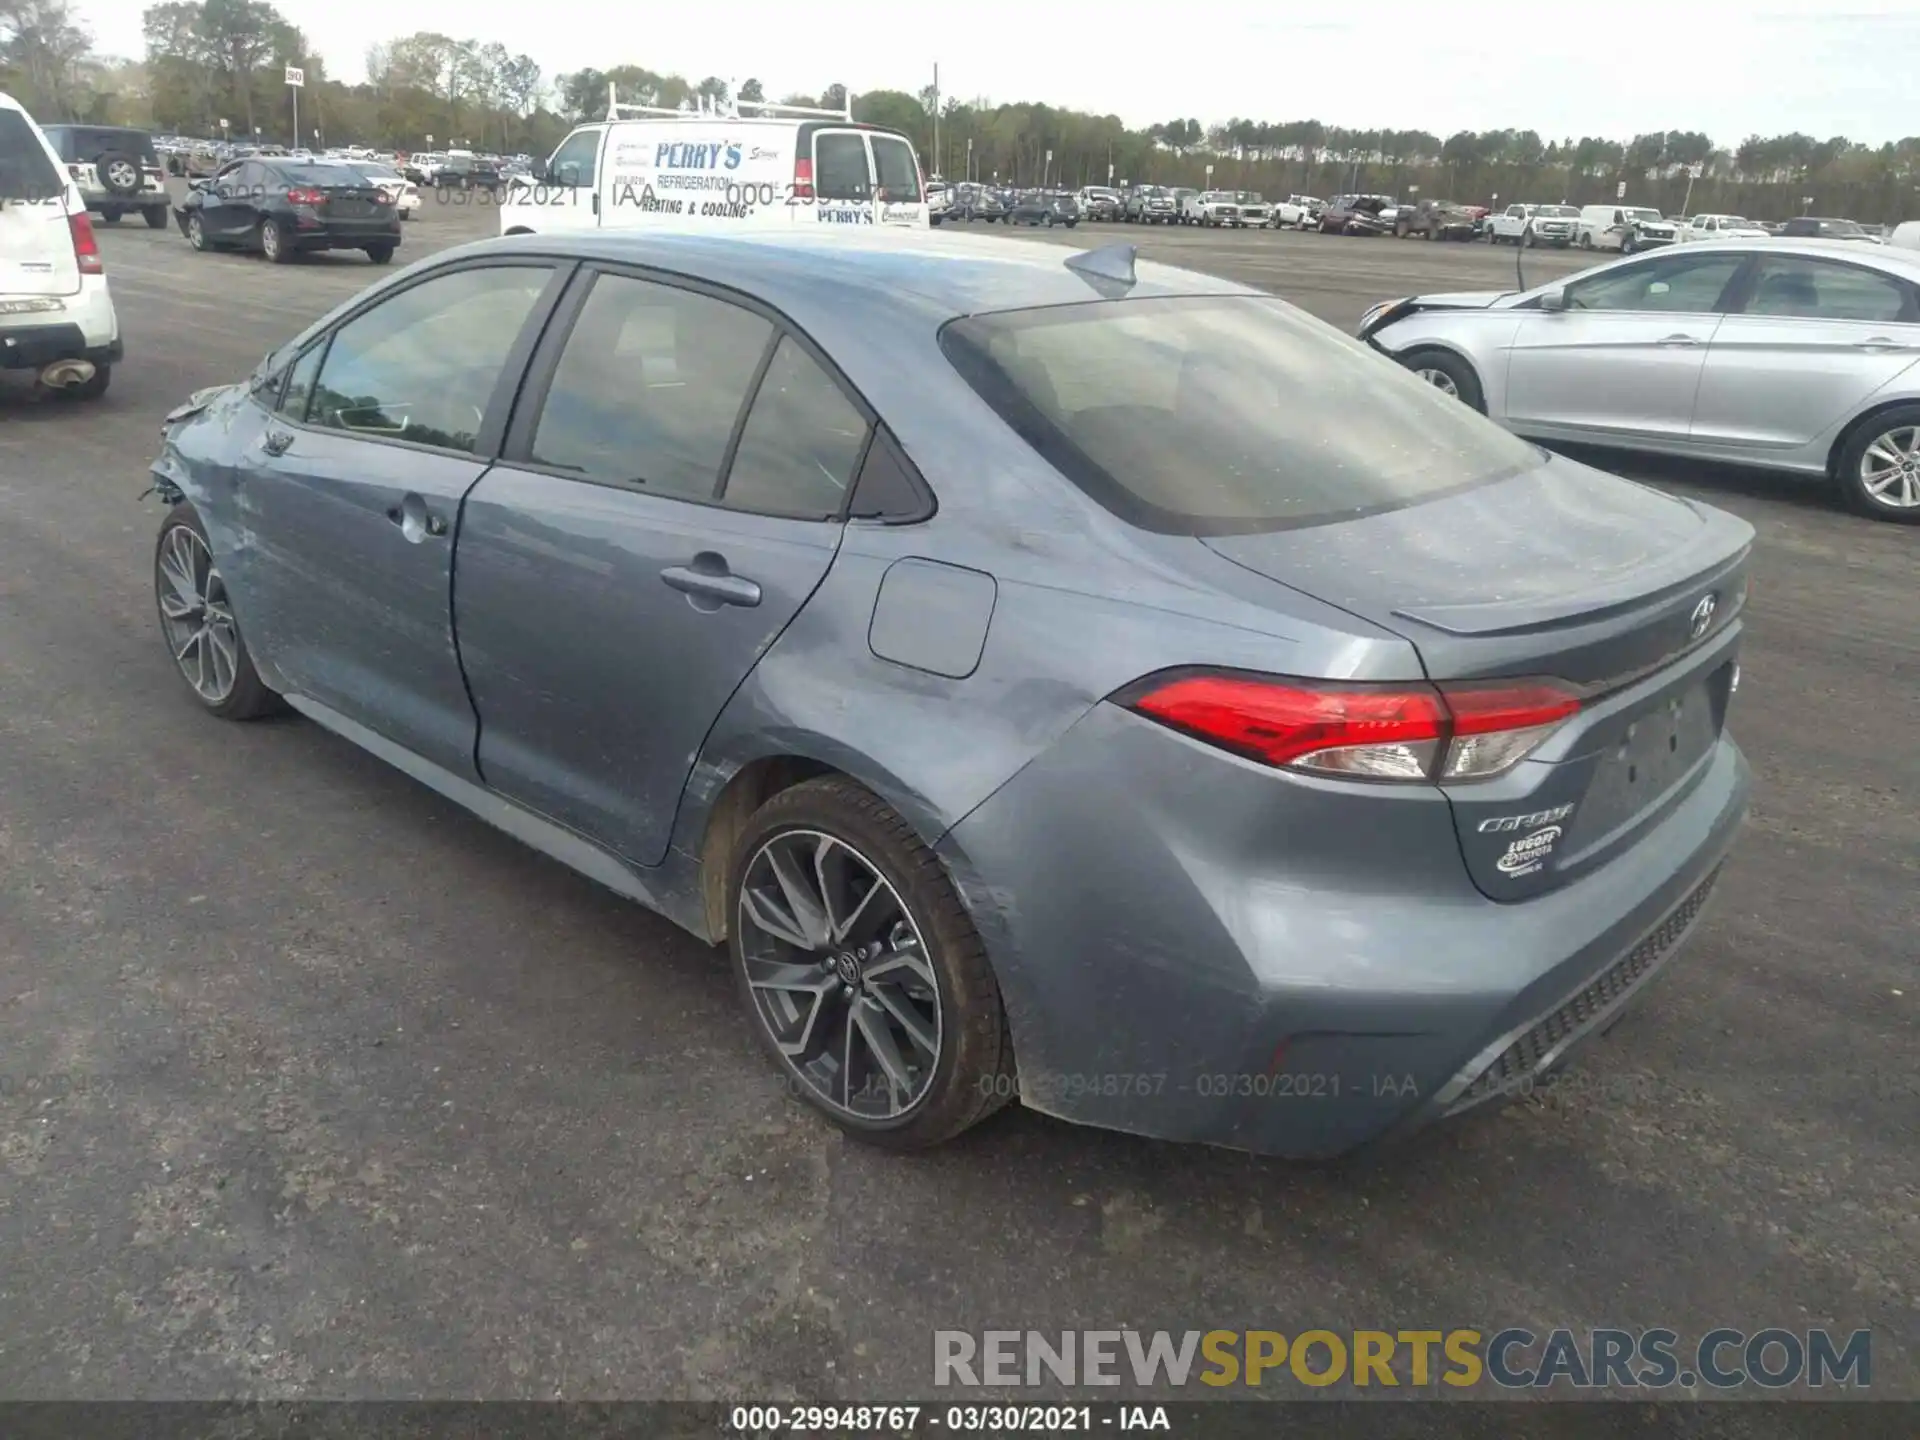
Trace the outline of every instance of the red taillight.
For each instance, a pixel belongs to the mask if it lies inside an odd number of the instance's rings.
[[[104,275],[104,266],[89,215],[84,212],[69,214],[70,231],[78,270],[83,275]]]
[[[793,198],[806,199],[813,199],[813,166],[810,158],[797,157],[794,164],[793,183]]]
[[[287,193],[288,204],[298,206],[318,207],[326,203],[327,197],[325,191],[303,188],[291,188]]]
[[[1191,674],[1159,681],[1150,680],[1118,697],[1128,708],[1201,739],[1266,763],[1330,775],[1380,780],[1433,781],[1480,779],[1503,773],[1535,748],[1581,705],[1577,695],[1554,682],[1529,680],[1457,685],[1369,685],[1295,681],[1231,675]]]

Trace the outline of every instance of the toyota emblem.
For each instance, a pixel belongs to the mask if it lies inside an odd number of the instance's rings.
[[[1702,637],[1711,626],[1716,608],[1715,596],[1710,593],[1701,598],[1692,611],[1690,625],[1690,639],[1697,640]]]

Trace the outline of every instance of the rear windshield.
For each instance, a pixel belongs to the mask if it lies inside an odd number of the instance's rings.
[[[57,170],[28,120],[20,111],[0,108],[0,201],[46,202],[65,195],[64,178]]]
[[[346,164],[283,162],[272,164],[272,173],[280,180],[292,186],[355,187],[364,183],[364,178],[355,167]]]
[[[1360,343],[1267,297],[1233,296],[1103,301],[983,315],[950,322],[940,334],[943,351],[970,385],[1045,458],[1099,503],[1133,524],[1163,533],[1225,534],[1325,523],[1388,510],[1510,476],[1544,463],[1539,451]]]
[[[43,128],[54,149],[67,163],[91,163],[106,152],[118,152],[134,157],[147,165],[158,165],[159,161],[151,135],[141,131],[84,126],[62,125]]]

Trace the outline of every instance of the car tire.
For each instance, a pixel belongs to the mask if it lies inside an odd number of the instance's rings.
[[[162,635],[183,681],[202,708],[223,719],[252,720],[283,710],[283,700],[265,685],[257,673],[212,556],[205,528],[191,505],[183,501],[175,505],[163,521],[156,542],[154,566],[155,599]],[[219,661],[229,656],[207,632],[220,629],[231,641],[229,679],[220,686]],[[208,614],[224,615],[224,624],[207,622]],[[198,643],[192,638],[194,621],[200,621]],[[212,676],[212,683],[202,684],[195,674]]]
[[[64,403],[71,403],[99,399],[107,393],[111,382],[111,365],[99,364],[87,381],[79,385],[51,388],[47,392],[54,399]]]
[[[1584,250],[1590,251],[1594,248],[1590,233],[1583,233],[1578,237],[1578,247]]]
[[[122,217],[122,212],[118,210],[107,209],[98,211],[101,221],[108,225],[117,225]]]
[[[1835,471],[1846,505],[1856,513],[1875,519],[1900,524],[1920,524],[1920,469],[1900,469],[1899,465],[1920,466],[1920,404],[1902,404],[1877,414],[1856,425],[1838,452]],[[1885,498],[1868,487],[1874,478],[1891,477],[1893,498]],[[1889,465],[1882,456],[1904,457],[1897,464]]]
[[[1483,389],[1474,369],[1465,359],[1450,351],[1429,348],[1413,350],[1396,358],[1406,369],[1484,415],[1486,407]]]
[[[164,205],[147,206],[143,212],[144,217],[149,228],[156,230],[163,230],[168,227],[169,219],[169,208]]]
[[[129,198],[138,195],[143,182],[143,170],[139,158],[117,151],[105,151],[94,158],[95,173],[102,187],[110,194],[118,198]]]
[[[191,248],[200,252],[210,251],[212,243],[205,234],[203,217],[197,211],[189,214],[185,222],[185,234]]]
[[[367,247],[365,252],[370,262],[375,265],[385,265],[390,263],[395,253],[395,247],[390,244],[375,244]]]
[[[279,222],[270,217],[262,220],[258,228],[257,242],[263,255],[271,264],[289,264],[295,256],[292,248],[287,245]]]
[[[1000,1109],[1016,1092],[1014,1058],[1004,1007],[985,948],[939,859],[892,808],[852,780],[834,775],[783,790],[751,817],[732,852],[727,884],[728,946],[747,1014],[792,1090],[854,1139],[892,1150],[918,1150],[949,1140]],[[858,1087],[844,1037],[821,1042],[816,1056],[805,1055],[816,1026],[824,1020],[835,1037],[858,1036],[867,1056]],[[842,892],[849,921],[878,924],[874,938],[855,944],[860,929],[838,932],[828,889]],[[885,1064],[871,1035],[876,1025],[889,1046],[892,1066],[882,1087],[874,1084]]]

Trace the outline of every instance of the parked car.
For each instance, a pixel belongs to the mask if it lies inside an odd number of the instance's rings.
[[[1238,227],[1241,223],[1239,201],[1233,191],[1211,190],[1186,194],[1183,199],[1180,217],[1183,224],[1215,227]]]
[[[1752,221],[1740,216],[1721,214],[1703,214],[1679,220],[1676,225],[1676,243],[1693,243],[1706,240],[1770,238],[1770,232]]]
[[[926,201],[930,226],[943,223],[953,200],[953,186],[943,180],[931,179],[926,184]]]
[[[1920,250],[1920,222],[1910,221],[1895,225],[1888,238],[1888,244],[1898,248]]]
[[[165,503],[153,574],[161,634],[190,704],[235,721],[289,706],[513,834],[727,950],[749,1024],[790,1091],[857,1139],[904,1150],[945,1141],[1017,1096],[1062,1119],[1250,1150],[1322,1156],[1513,1095],[1618,1015],[1700,916],[1747,808],[1748,770],[1727,732],[1754,531],[1735,517],[1541,452],[1266,292],[1133,257],[929,231],[915,238],[820,231],[591,233],[513,236],[438,254],[302,331],[239,384],[201,392],[170,414],[152,478]],[[1237,1076],[1320,1076],[1298,1104]]]
[[[1175,222],[1183,224],[1194,223],[1189,216],[1189,203],[1202,192],[1188,187],[1174,187],[1169,191],[1173,204]]]
[[[1369,311],[1362,336],[1438,387],[1523,435],[1543,441],[1583,443],[1780,470],[1830,482],[1854,509],[1879,520],[1920,522],[1920,254],[1825,241],[1776,238],[1703,242],[1607,264],[1520,294],[1459,294],[1388,302]]]
[[[1391,197],[1379,195],[1344,195],[1334,197],[1328,202],[1319,219],[1317,227],[1322,234],[1377,235],[1391,233],[1393,226],[1393,214],[1398,206]]]
[[[0,91],[0,370],[30,373],[41,391],[61,400],[97,399],[108,391],[113,367],[123,359],[123,343],[101,253],[85,200],[70,171],[23,105]],[[51,443],[43,429],[41,442],[16,434],[11,443],[22,446]]]
[[[970,222],[976,219],[989,222],[1005,219],[1007,207],[997,190],[990,186],[978,183],[963,183],[956,187],[947,218]]]
[[[1583,206],[1576,227],[1576,244],[1584,250],[1617,250],[1626,255],[1675,243],[1677,226],[1654,209],[1616,204]]]
[[[1290,226],[1299,229],[1305,229],[1316,226],[1325,206],[1325,202],[1315,197],[1296,194],[1289,196],[1287,200],[1276,203],[1270,210],[1268,222],[1270,228],[1285,228]]]
[[[1018,192],[1008,213],[1010,223],[1051,228],[1057,224],[1071,228],[1078,224],[1081,217],[1077,202],[1073,195],[1063,191],[1034,189]]]
[[[1171,190],[1163,186],[1148,185],[1134,188],[1127,196],[1124,219],[1132,223],[1155,224],[1172,224],[1178,220],[1177,203]]]
[[[1399,239],[1414,236],[1427,240],[1470,241],[1476,238],[1477,226],[1475,217],[1464,207],[1445,200],[1424,199],[1415,204],[1398,206],[1394,213],[1393,232]]]
[[[212,180],[194,182],[175,214],[179,225],[194,250],[255,249],[272,263],[287,263],[307,252],[346,249],[362,250],[375,265],[389,264],[402,239],[398,210],[383,189],[341,164],[272,158],[235,161]]]
[[[1076,196],[1082,217],[1090,221],[1110,221],[1122,219],[1124,211],[1124,201],[1120,192],[1112,187],[1102,186],[1086,186]]]
[[[76,183],[88,210],[112,225],[128,214],[142,214],[151,228],[166,229],[171,206],[165,184],[167,174],[150,133],[136,128],[88,124],[51,124],[42,130]]]
[[[1548,246],[1564,249],[1573,244],[1581,212],[1570,205],[1517,203],[1486,217],[1480,229],[1490,244],[1517,244],[1523,247]]]
[[[1790,238],[1820,238],[1865,245],[1886,243],[1880,237],[1870,233],[1856,221],[1824,217],[1800,216],[1791,218],[1782,225],[1779,235]]]

